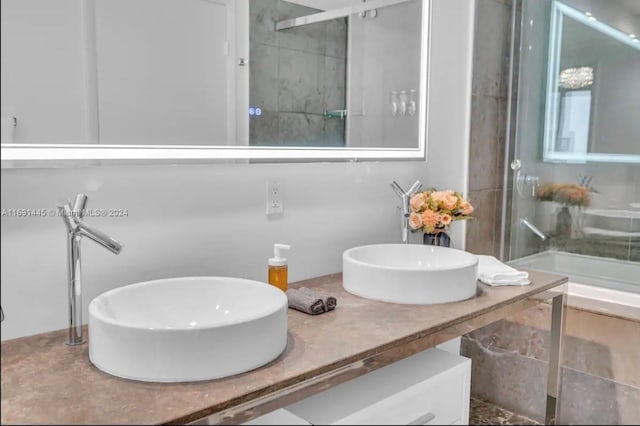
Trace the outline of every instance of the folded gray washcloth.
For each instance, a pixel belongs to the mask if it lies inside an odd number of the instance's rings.
[[[326,311],[330,311],[335,309],[337,305],[337,300],[335,297],[328,295],[323,292],[304,287],[302,287],[298,290],[300,291],[313,296],[318,297],[323,299]]]
[[[323,299],[296,289],[288,289],[286,293],[288,300],[288,307],[312,315],[316,315],[325,312],[325,307]]]

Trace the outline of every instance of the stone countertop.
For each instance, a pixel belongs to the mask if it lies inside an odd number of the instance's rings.
[[[531,285],[522,287],[491,287],[478,283],[477,297],[463,301],[436,305],[402,305],[372,301],[352,295],[343,290],[341,273],[299,282],[291,285],[321,288],[337,297],[339,306],[336,310],[316,316],[311,316],[288,309],[288,344],[285,353],[267,365],[249,372],[226,378],[201,382],[167,384],[138,382],[115,377],[102,372],[93,366],[88,359],[88,345],[69,347],[65,345],[67,329],[6,341],[1,344],[1,424],[158,424],[191,422],[220,411],[234,409],[288,387],[314,379],[380,352],[401,347],[429,335],[542,293],[566,282],[566,277],[530,270]]]

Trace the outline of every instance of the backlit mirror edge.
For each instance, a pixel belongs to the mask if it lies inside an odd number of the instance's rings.
[[[431,30],[432,0],[423,0],[422,17],[422,37],[420,69],[420,105],[422,113],[419,122],[419,139],[417,148],[342,148],[338,149],[314,147],[304,148],[279,147],[175,146],[144,145],[130,146],[105,145],[101,146],[89,145],[0,144],[0,165],[2,169],[9,168],[52,167],[87,166],[129,163],[142,161],[151,163],[168,163],[176,164],[207,161],[242,160],[257,160],[261,162],[330,161],[427,161],[427,146],[429,111],[429,103],[427,99],[430,83]]]
[[[553,148],[555,139],[553,134],[557,125],[558,115],[558,103],[553,100],[557,94],[553,89],[557,86],[560,69],[560,61],[562,38],[563,19],[565,15],[614,38],[636,49],[639,49],[625,37],[620,37],[616,32],[609,29],[607,25],[598,21],[590,20],[588,16],[557,0],[553,0],[552,4],[549,49],[549,60],[547,74],[547,83],[543,148],[543,161],[554,163],[564,163],[583,164],[589,162],[602,162],[636,164],[640,162],[640,155],[603,153],[584,153],[556,152]]]

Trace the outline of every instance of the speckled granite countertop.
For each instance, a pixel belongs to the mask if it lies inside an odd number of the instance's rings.
[[[1,424],[142,424],[187,423],[221,411],[240,411],[257,401],[267,401],[270,395],[299,387],[310,380],[330,387],[330,382],[321,378],[355,363],[362,366],[367,360],[385,352],[388,360],[350,373],[354,377],[424,349],[426,339],[450,327],[471,324],[475,319],[524,301],[566,282],[566,277],[530,271],[531,285],[523,287],[489,287],[479,283],[477,297],[465,301],[436,305],[399,305],[372,301],[349,294],[342,289],[340,273],[296,283],[291,286],[321,287],[338,297],[338,310],[312,317],[289,309],[289,337],[287,349],[280,357],[264,367],[232,377],[204,382],[164,384],[138,382],[113,377],[94,368],[88,358],[88,345],[69,347],[65,345],[66,330],[25,337],[3,342],[1,346]],[[271,401],[270,410],[303,397],[299,392],[295,399]],[[260,415],[258,410],[245,417]]]

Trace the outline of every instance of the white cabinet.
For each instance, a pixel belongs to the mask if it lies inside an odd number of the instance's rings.
[[[458,355],[460,354],[461,350],[461,337],[457,337],[455,338],[450,340],[436,346],[436,348]]]
[[[308,422],[285,409],[279,409],[254,419],[243,424],[243,425],[252,426],[277,425],[281,426],[290,425],[312,425]]]
[[[468,424],[470,393],[470,378],[471,360],[457,355],[434,348],[415,355],[332,388],[287,407],[286,410],[312,424],[368,424],[383,425],[387,424],[406,425],[437,424]]]

